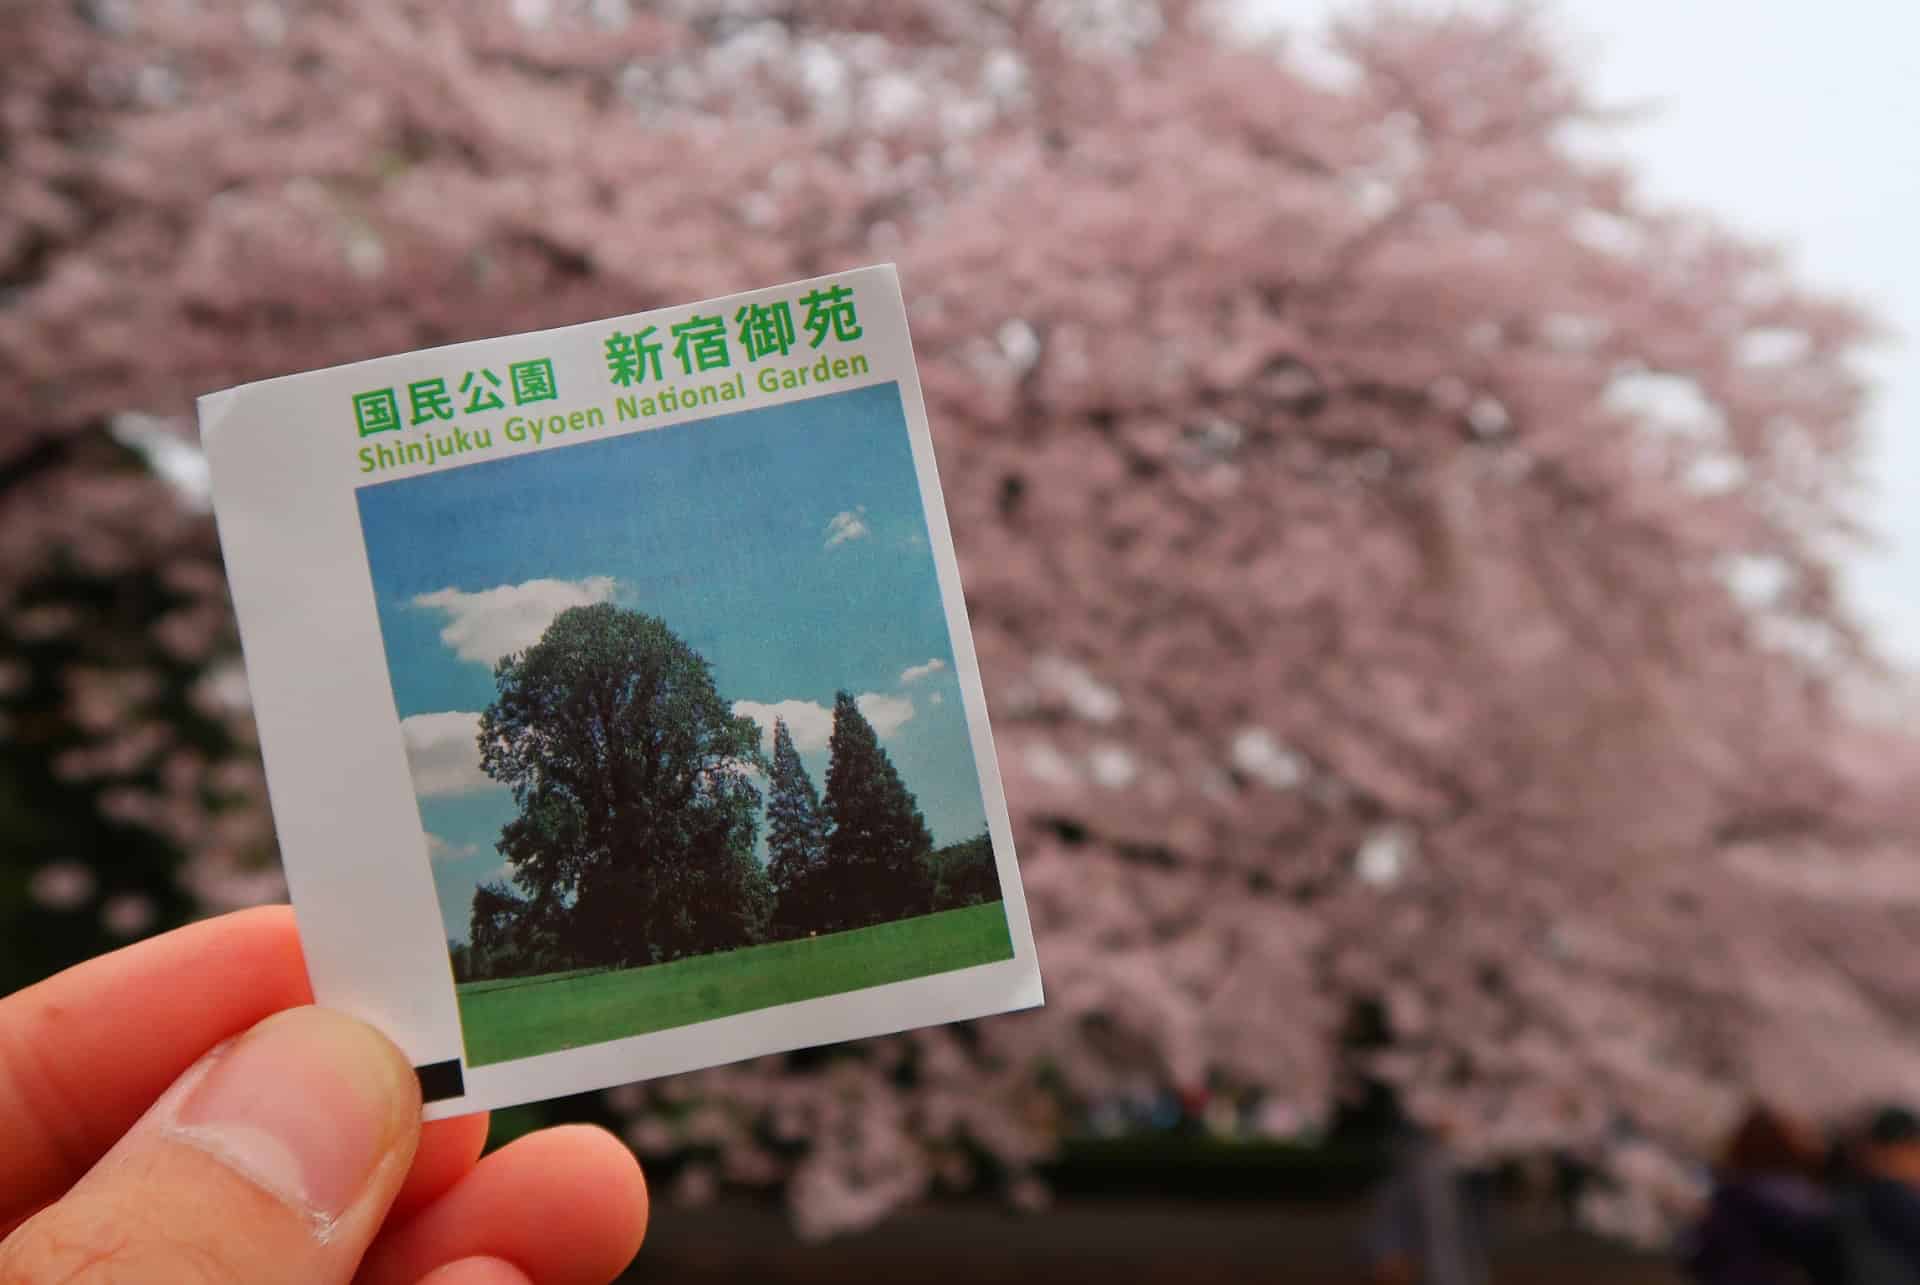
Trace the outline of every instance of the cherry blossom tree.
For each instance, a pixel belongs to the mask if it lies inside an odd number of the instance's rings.
[[[1484,1155],[1576,1154],[1614,1178],[1588,1212],[1624,1232],[1654,1230],[1681,1189],[1673,1157],[1698,1154],[1750,1092],[1820,1114],[1920,1081],[1920,865],[1915,742],[1871,708],[1890,690],[1835,585],[1855,510],[1867,318],[1803,286],[1775,251],[1646,200],[1602,144],[1611,125],[1534,16],[1426,18],[1379,6],[1332,27],[1330,63],[1228,35],[1214,12],[1180,0],[892,0],[430,4],[420,0],[101,0],[38,6],[10,24],[0,114],[0,588],[14,656],[39,637],[75,640],[57,673],[9,658],[6,681],[47,685],[76,754],[53,768],[107,812],[195,853],[201,895],[230,898],[264,842],[256,768],[193,742],[175,693],[194,692],[241,747],[245,720],[220,703],[231,642],[206,521],[125,464],[125,442],[166,461],[197,391],[399,349],[617,314],[888,258],[900,261],[1049,991],[1042,1013],[885,1039],[796,1066],[773,1059],[618,1092],[642,1151],[692,1154],[681,1190],[785,1182],[809,1231],[856,1226],[932,1189],[970,1184],[988,1156],[1016,1190],[1086,1105],[1168,1087],[1261,1097],[1269,1119],[1311,1125],[1361,1078],[1383,1083]],[[131,638],[92,605],[44,609],[34,587],[62,567],[175,595]]]

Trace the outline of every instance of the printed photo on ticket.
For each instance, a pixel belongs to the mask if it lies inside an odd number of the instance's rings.
[[[414,1059],[433,1119],[764,1054],[1038,1005],[1040,979],[895,270],[883,266],[627,317],[399,355],[242,386],[201,398],[200,417],[287,875],[318,1000],[376,1023]]]

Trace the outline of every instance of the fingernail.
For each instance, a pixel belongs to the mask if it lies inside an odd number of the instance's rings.
[[[280,1197],[323,1219],[336,1219],[352,1205],[383,1157],[394,1147],[419,1109],[415,1080],[399,1052],[369,1026],[339,1013],[312,1007],[283,1012],[260,1023],[215,1058],[181,1103],[172,1123],[174,1131]]]

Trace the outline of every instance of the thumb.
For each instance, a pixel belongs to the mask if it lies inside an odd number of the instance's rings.
[[[200,1059],[64,1198],[40,1212],[0,1246],[0,1282],[185,1281],[215,1285],[349,1282],[410,1166],[419,1137],[420,1099],[415,1075],[399,1050],[370,1027],[333,1011],[309,1007],[279,1013]]]

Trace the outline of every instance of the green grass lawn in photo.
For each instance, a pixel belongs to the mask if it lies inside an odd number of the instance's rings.
[[[630,969],[560,973],[531,978],[462,984],[457,988],[468,1064],[485,1065],[633,1036],[798,1001],[1010,959],[1012,948],[1002,901],[854,930]]]

